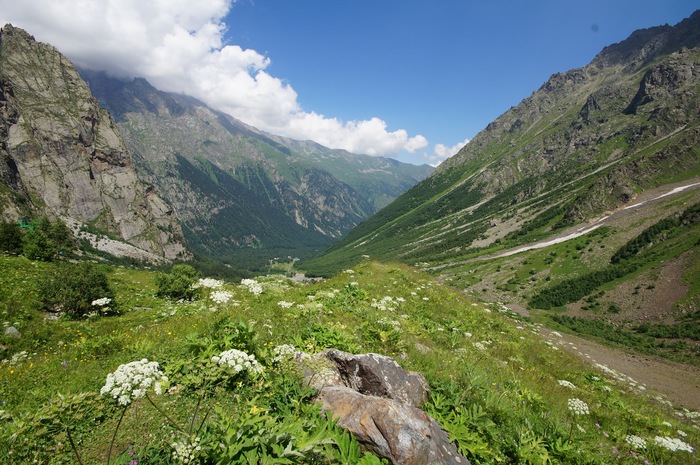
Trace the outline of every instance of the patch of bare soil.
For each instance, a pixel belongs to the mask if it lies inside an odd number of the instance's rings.
[[[657,357],[627,353],[623,351],[607,347],[592,341],[568,334],[554,335],[549,329],[542,329],[542,335],[565,350],[570,351],[584,360],[594,364],[598,363],[625,375],[629,378],[631,388],[639,391],[641,386],[643,391],[653,396],[660,395],[677,406],[682,406],[690,410],[700,411],[700,368],[673,362]]]

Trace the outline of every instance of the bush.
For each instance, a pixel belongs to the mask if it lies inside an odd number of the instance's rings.
[[[83,317],[94,311],[104,312],[106,308],[114,308],[113,299],[114,295],[109,285],[106,274],[95,265],[87,262],[76,264],[61,262],[45,274],[39,283],[38,288],[39,302],[43,309],[50,311],[62,311],[75,318]],[[91,305],[100,299],[109,299],[109,305]]]
[[[2,222],[0,225],[0,251],[14,255],[18,255],[22,253],[23,246],[22,241],[22,235],[20,227],[15,223],[8,223]]]
[[[192,300],[198,295],[198,290],[193,288],[199,277],[199,274],[192,266],[184,264],[177,264],[172,267],[170,274],[158,273],[155,278],[157,289],[156,295],[160,297],[165,297],[173,299],[179,299]]]

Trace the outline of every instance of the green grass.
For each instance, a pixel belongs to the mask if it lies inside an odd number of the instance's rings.
[[[310,442],[312,452],[289,458],[291,463],[380,463],[368,455],[361,459],[355,444],[320,416],[310,393],[289,368],[273,366],[271,348],[288,343],[313,354],[329,346],[357,353],[376,352],[396,358],[404,368],[424,374],[433,390],[425,410],[436,418],[472,463],[554,463],[569,464],[638,463],[625,439],[630,433],[647,439],[647,450],[635,452],[653,463],[686,464],[695,456],[683,451],[671,452],[653,443],[654,436],[677,436],[677,429],[689,434],[682,440],[696,448],[700,441],[698,416],[654,400],[655,393],[628,390],[627,386],[562,351],[555,350],[536,334],[538,326],[497,304],[481,304],[407,266],[368,262],[320,283],[296,283],[278,275],[258,278],[264,291],[257,296],[235,281],[222,287],[233,295],[227,304],[216,304],[204,296],[198,301],[176,303],[156,297],[152,272],[114,267],[108,274],[121,315],[77,321],[45,318],[33,308],[32,284],[50,264],[35,264],[25,259],[0,256],[0,310],[3,321],[17,326],[23,337],[2,339],[7,360],[0,364],[0,454],[9,464],[40,463],[77,463],[69,442],[73,439],[84,463],[103,463],[123,408],[98,395],[107,375],[121,364],[145,358],[158,361],[175,389],[169,396],[153,396],[154,404],[180,425],[190,425],[190,414],[198,412],[192,423],[202,439],[201,463],[247,463],[236,447],[245,445],[248,454],[277,454],[275,444],[283,438],[292,450]],[[181,437],[150,403],[141,400],[128,407],[115,440],[112,463],[127,463],[137,457],[142,463],[175,464],[169,444]],[[266,369],[262,377],[225,374],[212,368],[210,356],[228,348],[238,348],[256,356]],[[573,416],[566,403],[572,398],[582,399],[589,406],[589,415]],[[571,382],[576,390],[560,385],[559,379]],[[9,362],[25,350],[27,359]],[[238,430],[240,438],[234,441],[227,434]]]

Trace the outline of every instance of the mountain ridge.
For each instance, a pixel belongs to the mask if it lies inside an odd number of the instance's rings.
[[[82,74],[103,106],[113,113],[125,141],[134,155],[140,175],[155,185],[175,208],[189,242],[199,254],[230,260],[239,253],[263,256],[265,264],[269,258],[266,249],[274,249],[283,255],[307,253],[328,245],[432,171],[431,167],[413,165],[326,148],[312,141],[297,141],[265,133],[243,123],[227,114],[213,110],[194,98],[159,91],[142,78],[127,81],[111,78],[103,73],[81,70]],[[236,193],[221,191],[220,181],[225,178],[225,184]],[[245,199],[246,207],[234,199]],[[288,231],[287,237],[279,232]]]

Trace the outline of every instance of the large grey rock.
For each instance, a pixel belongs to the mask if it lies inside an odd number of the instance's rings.
[[[356,355],[333,349],[329,349],[321,353],[336,367],[344,385],[349,387],[362,394],[393,399],[414,407],[421,407],[428,397],[429,385],[421,374],[404,370],[394,359],[383,355],[373,353]]]
[[[364,449],[386,458],[394,465],[459,465],[469,464],[468,460],[459,453],[437,421],[418,408],[427,400],[429,389],[428,383],[421,374],[404,370],[390,357],[372,353],[356,355],[333,349],[328,349],[314,356],[302,355],[297,357],[309,384],[319,390],[318,399],[324,412],[338,420],[338,425],[353,434]]]
[[[393,465],[462,465],[469,464],[468,460],[459,454],[445,432],[435,420],[423,411],[395,400],[362,394],[344,386],[331,386],[323,389],[318,396],[324,411],[329,412],[338,421],[338,425],[351,433],[363,448],[389,460]]]

